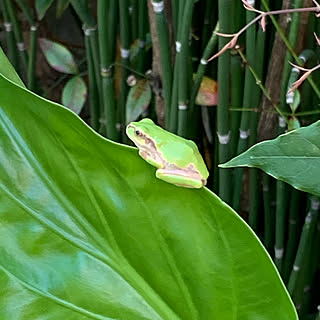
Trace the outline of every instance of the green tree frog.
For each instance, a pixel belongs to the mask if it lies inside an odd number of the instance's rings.
[[[196,145],[193,141],[185,139],[169,132],[156,125],[151,119],[145,118],[138,122],[132,122],[127,126],[126,131],[127,135],[134,143],[138,147],[140,156],[149,163],[157,168],[156,177],[167,182],[183,187],[194,188],[200,188],[205,185],[209,174],[205,164]]]

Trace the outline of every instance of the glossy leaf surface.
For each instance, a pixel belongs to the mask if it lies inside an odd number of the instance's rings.
[[[47,61],[51,67],[60,72],[71,74],[76,74],[78,71],[77,66],[70,51],[64,46],[58,43],[48,40],[42,37],[39,41],[41,49],[45,56]]]
[[[286,320],[297,319],[293,306],[273,264],[257,238],[237,214],[206,188],[196,190],[177,187],[154,178],[155,169],[139,157],[136,149],[111,142],[98,135],[67,109],[35,95],[0,76],[0,160],[0,319],[30,320],[37,319],[128,319],[132,320],[181,319],[225,319]]]
[[[297,189],[311,193],[320,197],[320,121],[319,121],[307,127],[303,127],[280,136],[276,139],[259,143],[252,147],[247,151],[232,159],[227,163],[220,165],[223,168],[227,168],[243,166],[254,167],[260,168],[270,175],[280,180],[287,182]]]
[[[67,107],[71,110],[78,114],[80,113],[84,104],[86,100],[87,94],[87,88],[85,83],[83,79],[79,76],[75,76],[70,79],[66,84],[63,89],[62,96],[62,104]]]
[[[148,107],[150,103],[152,95],[150,85],[148,81],[144,79],[139,79],[134,86],[130,88],[126,104],[126,123],[137,120]]]
[[[38,19],[41,20],[44,16],[46,12],[49,8],[53,2],[53,0],[36,0],[35,2],[35,6],[37,13]]]

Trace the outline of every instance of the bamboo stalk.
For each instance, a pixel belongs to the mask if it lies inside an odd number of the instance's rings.
[[[30,31],[29,54],[28,64],[27,77],[27,83],[28,87],[30,90],[34,90],[35,86],[35,69],[36,65],[37,47],[37,36],[38,34],[37,29],[37,25],[32,11],[28,6],[25,0],[16,0],[23,13],[26,17],[30,25]]]
[[[106,122],[107,136],[110,140],[118,141],[118,132],[116,126],[116,109],[115,104],[114,85],[112,69],[112,54],[109,47],[110,41],[108,37],[108,28],[109,26],[108,15],[111,4],[112,1],[98,0],[97,7],[98,13],[99,49],[100,47],[101,67],[102,93],[104,109],[104,118]]]
[[[270,189],[271,179],[269,175],[265,174],[263,174],[262,178],[263,190],[263,194],[264,216],[264,244],[270,255],[273,255],[275,228],[275,216],[274,211],[271,205],[272,198]]]
[[[97,84],[96,84],[94,71],[93,60],[91,52],[90,44],[90,40],[88,36],[85,36],[85,44],[87,61],[88,67],[89,87],[89,91],[90,113],[90,121],[91,127],[97,131],[98,131],[100,126],[99,119],[100,112],[99,107],[99,102]]]
[[[145,72],[146,66],[146,52],[145,48],[146,42],[146,36],[147,30],[146,26],[147,14],[147,4],[146,0],[140,0],[138,10],[138,25],[139,49],[138,56],[137,71],[141,73]]]
[[[129,20],[128,0],[120,0],[119,3],[120,25],[120,41],[121,49],[120,47],[121,55],[121,62],[122,66],[121,73],[120,86],[118,111],[119,113],[119,117],[121,128],[124,128],[125,123],[126,107],[126,102],[128,91],[127,78],[129,74],[127,67],[129,67],[130,43]],[[122,130],[122,139],[127,139],[123,130]]]
[[[71,4],[83,24],[83,28],[85,35],[89,37],[93,62],[95,77],[95,81],[96,81],[99,94],[99,102],[102,97],[102,87],[100,73],[100,63],[98,43],[97,36],[96,26],[96,22],[90,13],[89,14],[88,7],[86,1],[82,0],[70,0]],[[100,107],[100,111],[102,112],[102,104],[99,103]]]
[[[14,9],[12,0],[7,0],[3,1],[5,2],[9,16],[13,26],[13,31],[15,36],[17,48],[18,48],[20,58],[24,71],[24,72],[26,76],[28,65],[28,56],[25,47],[21,29],[20,24],[17,18],[16,14],[16,10]]]
[[[216,33],[219,29],[219,24],[217,23],[213,32],[204,50],[202,57],[198,66],[196,74],[194,80],[191,93],[189,106],[190,110],[190,112],[192,112],[194,108],[196,96],[197,96],[201,83],[202,80],[207,68],[208,59],[213,53],[216,47],[218,41],[218,37]]]
[[[171,53],[168,28],[166,23],[166,19],[164,13],[164,2],[161,0],[152,1],[153,8],[155,15],[157,32],[159,40],[160,58],[160,63],[162,72],[162,76],[163,94],[165,105],[165,124],[166,128],[170,128],[170,111],[171,96],[172,84],[172,72]]]
[[[179,36],[177,40],[176,45],[179,67],[179,73],[180,75],[178,85],[178,134],[181,136],[187,137],[188,133],[188,113],[189,108],[188,106],[189,100],[188,83],[191,78],[192,80],[192,70],[186,67],[190,64],[189,38],[191,26],[193,10],[194,0],[186,0],[184,6],[183,14],[182,18],[179,22]]]
[[[312,243],[312,237],[315,231],[316,223],[318,217],[320,204],[319,199],[313,196],[310,199],[311,202],[310,209],[306,217],[305,221],[301,235],[297,252],[294,263],[293,268],[291,272],[288,284],[288,290],[291,295],[293,295],[295,289],[300,275],[300,270],[303,264],[304,259],[306,250]]]
[[[228,51],[219,56],[218,61],[218,82],[219,86],[218,95],[217,120],[217,133],[219,141],[219,163],[224,163],[229,159],[230,153],[230,138],[229,113],[229,108],[230,100],[229,102],[230,80],[230,54]],[[231,28],[230,23],[230,11],[233,1],[231,0],[219,0],[218,4],[219,24],[220,33],[229,33]],[[229,203],[231,198],[231,171],[219,168],[219,195],[225,202]],[[219,50],[224,47],[229,40],[223,37],[219,37]]]
[[[283,266],[283,279],[286,284],[289,279],[290,273],[292,269],[297,248],[299,239],[298,240],[299,232],[299,220],[300,209],[299,205],[302,199],[302,193],[295,189],[291,189],[290,206],[288,225],[288,234],[286,247],[286,251]]]
[[[242,106],[244,108],[252,108],[253,97],[252,92],[255,88],[255,83],[254,78],[249,68],[248,64],[254,67],[256,56],[256,28],[254,24],[247,30],[246,37],[246,53],[248,62],[246,68],[245,75],[244,90],[244,94]],[[241,115],[240,127],[239,132],[239,137],[237,149],[237,155],[245,151],[248,145],[248,140],[250,133],[249,129],[250,121],[250,113],[244,111]],[[242,168],[236,168],[234,172],[234,191],[233,195],[232,204],[233,208],[237,211],[239,210],[240,198],[241,198],[243,171],[245,170]],[[247,11],[246,16],[247,24],[255,17],[255,13],[251,11]],[[254,5],[254,1],[250,4]]]
[[[13,27],[9,14],[6,2],[0,2],[0,8],[3,14],[5,31],[7,44],[8,48],[8,56],[10,61],[14,68],[18,71],[19,66],[18,59],[17,49],[16,45],[15,36],[13,31]]]

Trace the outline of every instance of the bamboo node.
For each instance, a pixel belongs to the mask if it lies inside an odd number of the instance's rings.
[[[217,132],[218,139],[220,144],[226,145],[229,144],[231,136],[231,131],[229,131],[228,134],[224,135],[218,133],[220,132]]]
[[[102,118],[99,118],[99,123],[106,125],[107,123],[106,119]]]
[[[312,212],[308,212],[308,213],[305,219],[305,224],[310,224],[312,220]]]
[[[38,27],[37,25],[31,25],[30,27],[30,31],[33,32],[37,31]]]
[[[244,140],[248,138],[250,134],[250,130],[248,129],[249,130],[245,130],[239,129],[239,133],[240,139],[243,139]]]
[[[101,71],[100,72],[102,77],[110,77],[112,73],[112,68],[111,66],[107,68],[103,67],[101,67]]]
[[[120,47],[121,56],[122,58],[127,59],[130,55],[130,51],[129,49],[121,48]]]
[[[319,210],[320,204],[320,202],[318,200],[312,199],[311,202],[311,209],[315,211]]]
[[[283,248],[279,249],[275,247],[274,249],[275,251],[275,258],[280,259],[282,259],[284,251],[284,250]]]
[[[97,27],[96,26],[90,27],[85,26],[87,25],[83,25],[82,29],[83,29],[85,36],[90,36],[92,32],[96,31]]]
[[[20,52],[21,50],[21,52],[25,50],[25,47],[24,42],[17,42],[17,47]]]
[[[4,25],[6,33],[7,32],[11,32],[12,30],[12,24],[9,22],[5,22]]]
[[[281,116],[279,116],[279,127],[281,128],[285,128],[286,126],[286,120]]]
[[[203,65],[207,65],[208,61],[207,60],[202,58],[200,61],[201,64]]]
[[[293,268],[294,271],[297,272],[300,270],[300,267],[296,265],[294,265]]]
[[[117,122],[119,123],[116,123],[116,127],[117,131],[120,131],[122,126],[121,127],[121,123]]]
[[[176,51],[178,54],[181,50],[181,45],[182,47],[181,42],[177,41],[175,42],[176,46]]]
[[[286,95],[286,103],[289,104],[293,104],[294,100],[294,95],[295,95],[293,91],[288,91],[288,93]]]
[[[127,83],[129,87],[132,87],[136,85],[137,81],[136,77],[133,75],[129,75],[127,79]]]
[[[179,104],[178,106],[178,110],[183,111],[188,109],[186,108],[188,108],[186,104]]]
[[[162,1],[156,2],[158,1],[151,1],[153,8],[153,9],[156,14],[161,13],[164,9],[164,2]]]

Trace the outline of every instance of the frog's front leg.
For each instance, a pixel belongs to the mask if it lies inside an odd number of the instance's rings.
[[[206,181],[200,178],[188,176],[189,175],[184,175],[182,170],[162,169],[158,169],[156,172],[156,177],[169,183],[176,184],[174,185],[190,188],[199,188],[203,187],[206,183]]]

